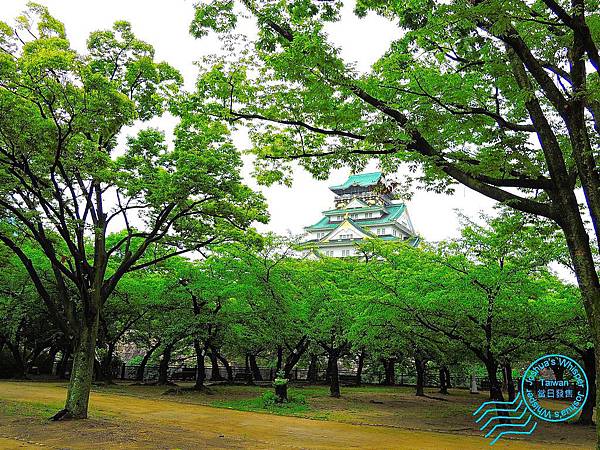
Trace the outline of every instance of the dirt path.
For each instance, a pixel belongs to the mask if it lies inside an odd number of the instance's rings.
[[[36,448],[36,446],[29,443],[17,440],[0,437],[0,448],[4,450],[24,449],[31,448]]]
[[[44,422],[24,424],[16,418],[0,422],[0,448],[37,448],[36,441],[52,448],[257,448],[325,448],[414,449],[489,449],[489,441],[483,438],[373,426],[365,426],[229,410],[163,400],[152,400],[106,394],[92,393],[91,420],[59,423]],[[0,382],[0,399],[36,403],[61,403],[65,396],[65,388],[51,383]],[[564,444],[553,445],[545,443],[500,440],[493,449],[535,449],[566,448]]]

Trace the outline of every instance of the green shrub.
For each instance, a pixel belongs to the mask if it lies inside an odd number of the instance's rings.
[[[278,386],[287,385],[289,380],[285,378],[285,372],[281,370],[277,372],[276,377],[273,382],[273,386]]]
[[[211,402],[212,406],[230,408],[245,411],[258,411],[262,412],[267,411],[271,413],[282,415],[292,415],[305,413],[311,409],[306,399],[305,395],[297,393],[288,394],[288,402],[282,403],[276,403],[276,396],[274,392],[269,390],[265,392],[260,396],[248,399],[224,401],[219,401]]]
[[[277,396],[271,391],[266,391],[268,392],[263,393],[261,397],[262,407],[266,409],[273,407],[282,407],[282,404],[276,403]],[[294,393],[296,394],[288,394],[288,404],[305,405],[307,403],[305,395]]]
[[[300,394],[289,394],[288,397],[288,402],[290,403],[294,403],[300,405],[304,405],[307,403],[306,398],[304,395]]]
[[[277,405],[276,401],[277,397],[272,391],[268,391],[263,393],[261,397],[262,407],[265,408],[269,408]]]

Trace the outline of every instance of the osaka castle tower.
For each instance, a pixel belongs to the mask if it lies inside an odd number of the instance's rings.
[[[410,240],[415,246],[418,240],[404,203],[394,200],[393,191],[386,185],[380,172],[351,175],[344,183],[328,188],[335,194],[334,208],[323,212],[324,217],[318,222],[305,228],[307,235],[305,245],[313,247],[316,252],[326,256],[341,257],[353,256],[357,254],[356,243],[366,238],[377,238],[385,240]]]

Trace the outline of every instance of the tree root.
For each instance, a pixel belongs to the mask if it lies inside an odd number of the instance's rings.
[[[55,421],[70,420],[74,418],[71,412],[70,411],[66,409],[61,409],[63,410],[58,411],[55,415],[50,418],[50,420]]]

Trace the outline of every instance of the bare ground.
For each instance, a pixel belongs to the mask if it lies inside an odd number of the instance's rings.
[[[316,448],[481,449],[489,447],[489,441],[479,436],[470,414],[483,399],[458,390],[442,400],[440,395],[430,392],[428,398],[415,398],[410,389],[398,388],[387,389],[377,388],[345,389],[342,399],[329,399],[324,388],[296,389],[307,397],[310,409],[295,414],[304,417],[293,417],[212,407],[206,405],[215,404],[245,409],[244,399],[254,398],[265,390],[256,387],[226,386],[212,387],[213,395],[202,393],[186,393],[170,396],[161,395],[166,389],[157,387],[118,385],[100,389],[92,394],[90,419],[84,421],[52,422],[45,419],[63,403],[66,384],[54,382],[4,382],[0,383],[0,449],[39,448],[124,448]],[[566,424],[540,424],[534,435],[525,440],[501,440],[493,447],[517,449],[593,448],[594,429]]]

